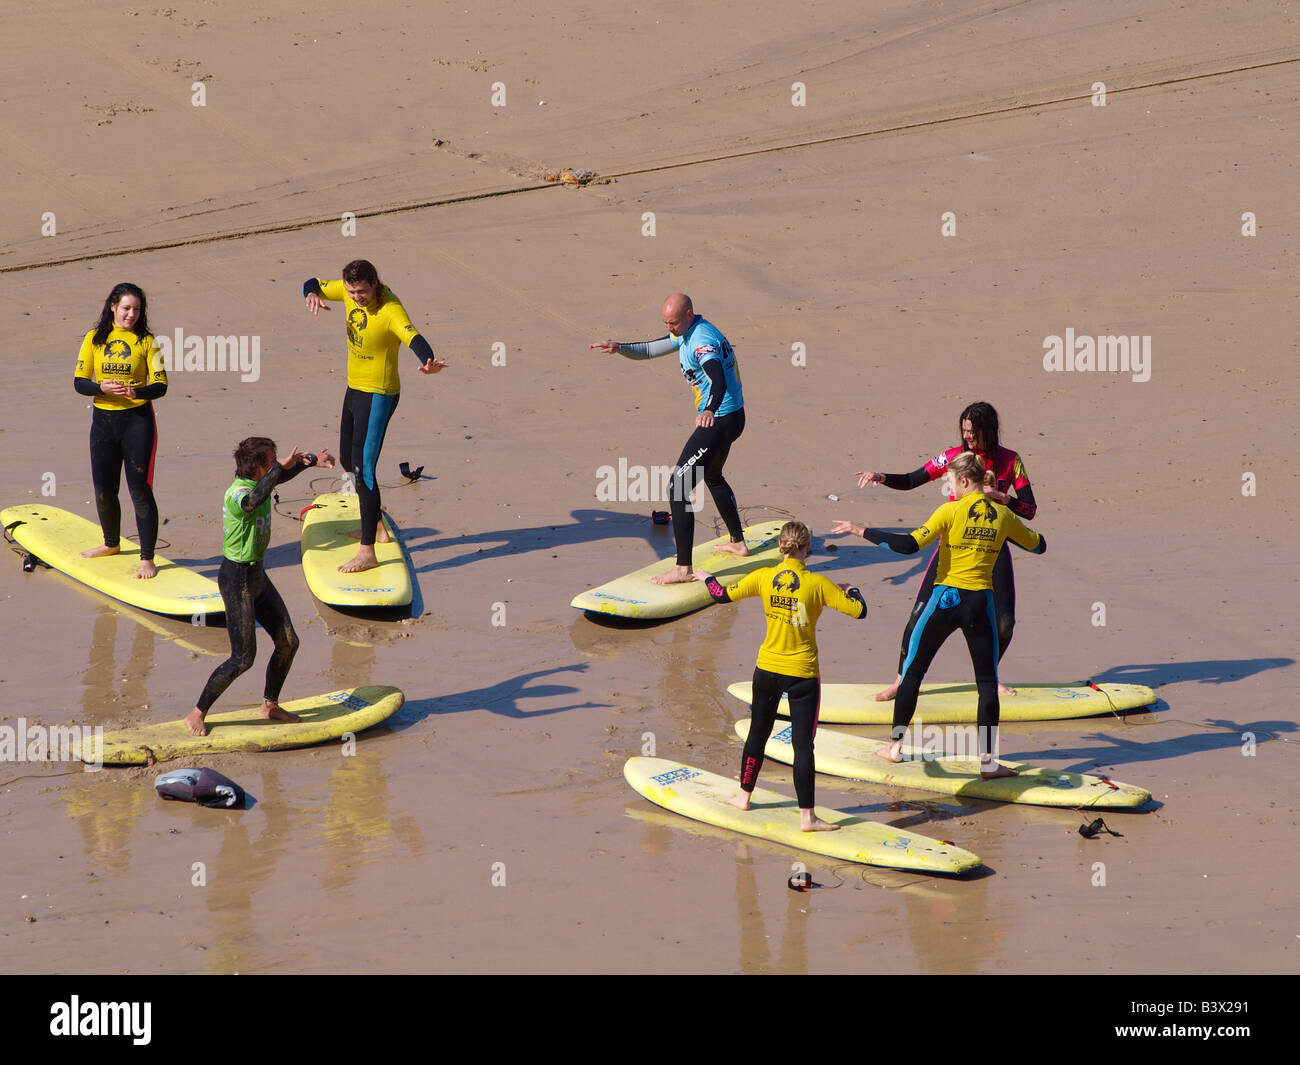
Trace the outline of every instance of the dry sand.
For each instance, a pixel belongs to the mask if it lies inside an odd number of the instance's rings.
[[[206,759],[258,800],[239,814],[159,801],[148,769],[85,774],[66,764],[0,766],[0,966],[12,972],[575,972],[1213,973],[1296,971],[1296,578],[1287,533],[1300,515],[1285,463],[1296,454],[1296,76],[1300,13],[1287,3],[993,3],[553,5],[526,11],[445,4],[299,7],[172,0],[169,8],[53,3],[10,14],[2,145],[9,164],[0,256],[8,303],[2,504],[40,498],[43,473],[56,475],[56,504],[93,518],[86,441],[90,411],[70,385],[78,343],[115,281],[142,284],[155,332],[259,336],[260,378],[177,372],[162,402],[156,485],[168,555],[214,573],[231,446],[248,432],[307,447],[335,446],[346,359],[341,314],[308,316],[300,283],[370,257],[450,368],[426,379],[403,353],[404,391],[381,460],[385,485],[405,459],[433,478],[383,494],[417,569],[417,615],[405,623],[348,617],[315,603],[300,577],[296,522],[277,516],[267,564],[304,638],[286,698],[367,682],[400,685],[408,705],[345,759],[336,748]],[[1107,819],[1124,837],[1080,838],[1078,813],[961,802],[819,778],[819,801],[955,842],[984,856],[990,874],[957,881],[841,865],[701,827],[650,806],[626,788],[620,767],[652,734],[659,754],[729,773],[739,764],[727,683],[749,677],[763,625],[754,603],[631,630],[600,626],[567,606],[573,594],[671,551],[647,504],[596,501],[598,466],[672,463],[693,422],[688,393],[670,359],[641,364],[587,350],[592,339],[658,337],[661,298],[680,288],[730,337],[743,367],[749,424],[726,469],[748,519],[793,512],[824,533],[835,516],[910,529],[941,497],[854,488],[856,469],[909,470],[957,440],[956,415],[971,399],[993,400],[1030,471],[1051,553],[1018,559],[1019,625],[1003,671],[1011,681],[1093,678],[1158,685],[1155,713],[1003,729],[1006,757],[1109,774],[1152,790],[1157,811]],[[127,612],[49,570],[24,575],[15,556],[0,568],[3,723],[112,724],[181,716],[225,650],[225,634]],[[820,626],[825,680],[888,680],[919,569],[847,543],[820,568],[863,586],[872,617]],[[1150,336],[1151,376],[1044,372],[1043,338],[1065,332]],[[539,175],[570,165],[617,178],[580,188],[545,186]],[[931,679],[965,679],[970,667],[956,642],[936,662]],[[784,886],[799,859],[827,889],[799,896]],[[261,662],[220,705],[259,697]],[[280,494],[286,514],[312,495],[305,476]],[[762,783],[792,794],[789,769],[769,763]]]

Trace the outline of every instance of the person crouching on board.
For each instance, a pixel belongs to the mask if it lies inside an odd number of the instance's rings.
[[[725,588],[708,571],[696,571],[694,579],[704,581],[715,602],[724,603],[747,597],[763,597],[767,624],[766,637],[758,653],[752,686],[751,725],[743,751],[740,779],[741,792],[726,801],[741,810],[749,810],[750,798],[763,763],[765,746],[775,724],[777,708],[783,693],[788,697],[793,736],[795,784],[802,831],[828,831],[840,828],[814,816],[814,741],[820,701],[820,684],[815,627],[823,608],[829,606],[856,620],[866,617],[867,606],[856,586],[837,585],[821,575],[809,572],[804,564],[811,548],[811,533],[805,524],[791,520],[780,529],[778,543],[783,562],[751,573]]]
[[[235,448],[236,476],[223,501],[223,559],[218,576],[231,646],[231,656],[212,672],[194,708],[183,720],[189,731],[196,736],[206,736],[205,713],[237,677],[253,666],[256,653],[256,623],[260,622],[276,645],[267,667],[264,698],[259,711],[260,717],[285,722],[298,722],[300,717],[280,707],[277,700],[300,643],[281,597],[264,572],[263,559],[270,540],[271,495],[276,486],[297,476],[304,468],[315,466],[330,470],[336,464],[326,449],[318,455],[300,453],[296,446],[284,460],[278,460],[275,442],[265,437],[247,437]]]
[[[1024,525],[1007,507],[992,501],[984,491],[989,478],[978,455],[965,451],[948,464],[955,483],[954,499],[937,508],[924,525],[908,534],[895,534],[841,520],[833,522],[832,534],[854,533],[901,554],[912,554],[938,539],[940,546],[934,585],[919,614],[908,645],[894,708],[890,744],[875,753],[891,762],[902,761],[901,747],[916,708],[921,683],[941,644],[960,627],[965,637],[973,664],[978,692],[977,718],[982,778],[1016,776],[1016,771],[997,762],[997,730],[1000,714],[997,674],[998,634],[992,589],[994,567],[1006,540],[1034,554],[1046,553],[1045,537]]]

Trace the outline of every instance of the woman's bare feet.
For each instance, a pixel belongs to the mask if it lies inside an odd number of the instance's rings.
[[[391,542],[391,537],[382,521],[377,527],[375,541],[377,543],[386,543]],[[346,535],[353,539],[360,539],[362,534],[362,529],[349,530]]]
[[[89,558],[115,555],[120,552],[120,546],[113,546],[102,545],[85,550],[80,553],[81,557],[85,557]]]
[[[378,567],[379,563],[373,546],[361,545],[356,555],[349,561],[337,567],[337,571],[343,573],[355,573]]]
[[[204,719],[204,712],[200,710],[196,707],[185,717],[183,722],[190,733],[196,736],[202,737],[208,734]]]
[[[1013,696],[1017,694],[1015,689],[999,681],[997,687],[1000,695],[1009,695]]]
[[[141,561],[136,573],[136,579],[146,580],[156,577],[158,572],[156,565],[152,559],[142,560]]]
[[[715,549],[720,552],[733,554],[740,557],[747,557],[750,553],[747,544],[744,540],[739,541],[733,541],[719,546]]]
[[[815,816],[813,808],[800,808],[800,814],[801,830],[805,832],[824,831],[835,831],[841,827],[837,824],[833,824],[822,820]]]
[[[986,780],[1004,777],[1010,777],[1020,775],[1017,770],[994,761],[985,761],[981,760],[981,778]]]
[[[748,811],[750,808],[750,795],[746,792],[742,791],[724,801],[742,811]]]
[[[891,686],[884,689],[875,696],[875,701],[890,701],[895,700],[902,678],[899,674]]]
[[[876,756],[893,763],[898,763],[902,761],[901,750],[902,740],[898,739],[893,741],[884,747],[878,748],[875,752]]]
[[[283,709],[278,703],[272,700],[264,700],[259,709],[259,716],[269,719],[289,723],[296,723],[302,721],[299,716]]]
[[[667,572],[650,578],[653,583],[664,585],[691,582],[694,578],[691,569],[685,566],[676,565]]]

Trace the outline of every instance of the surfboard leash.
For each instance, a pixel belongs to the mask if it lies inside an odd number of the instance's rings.
[[[12,535],[12,529],[27,523],[23,519],[18,519],[3,527],[4,538],[14,551],[21,556],[22,561],[21,565],[24,572],[33,572],[37,565],[42,566],[47,569],[51,569],[50,565],[19,544]]]

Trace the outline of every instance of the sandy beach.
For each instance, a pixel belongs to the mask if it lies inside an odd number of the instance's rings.
[[[378,474],[418,585],[410,618],[369,617],[320,605],[302,580],[296,514],[338,478],[307,473],[280,491],[266,563],[302,638],[286,699],[367,683],[401,687],[407,704],[344,757],[336,747],[203,758],[256,799],[244,812],[162,802],[151,787],[159,768],[85,771],[73,763],[0,762],[0,970],[11,973],[1295,973],[1297,964],[1297,583],[1285,534],[1300,518],[1285,466],[1296,451],[1297,214],[1293,203],[1300,13],[1287,3],[988,3],[559,5],[488,12],[440,2],[374,10],[173,0],[167,9],[59,2],[14,12],[1,137],[10,162],[0,255],[9,300],[0,506],[45,501],[95,520],[88,454],[89,402],[70,382],[80,342],[116,281],[142,285],[156,335],[257,337],[256,371],[175,371],[157,409],[162,553],[215,577],[232,447],[245,434],[335,451],[347,369],[343,312],[307,314],[301,284],[369,258],[448,367],[427,378],[403,350],[401,395]],[[1125,780],[1151,790],[1155,809],[1105,818],[1123,836],[1079,837],[1080,812],[994,804],[818,777],[818,803],[954,842],[985,859],[979,874],[949,879],[835,862],[697,824],[650,805],[624,783],[622,764],[645,749],[728,775],[740,767],[729,683],[750,678],[764,626],[756,603],[706,610],[659,625],[615,626],[569,607],[575,593],[673,553],[671,531],[650,520],[667,503],[597,499],[600,466],[672,464],[694,425],[693,402],[672,358],[639,363],[588,349],[594,340],[662,337],[659,307],[676,290],[728,336],[742,366],[748,423],[725,468],[747,523],[794,515],[814,529],[813,569],[860,586],[871,613],[862,623],[827,614],[818,631],[823,681],[889,682],[923,564],[826,533],[836,517],[909,531],[943,500],[935,484],[909,493],[856,488],[856,470],[908,471],[959,441],[957,415],[972,400],[992,401],[1032,480],[1048,555],[1016,557],[1017,627],[1001,671],[1008,682],[1103,680],[1152,685],[1160,701],[1147,713],[1003,726],[1005,758]],[[228,647],[225,631],[133,611],[6,551],[0,569],[0,723],[118,727],[183,717]],[[1045,352],[1069,335],[1145,337],[1150,360],[1129,372],[1046,368]],[[257,702],[269,646],[263,634],[257,663],[217,709]],[[951,639],[929,679],[969,681],[966,649]],[[790,768],[768,761],[760,785],[793,795]],[[823,887],[802,895],[785,886],[796,861]],[[544,179],[567,167],[597,175],[579,188]],[[697,530],[716,536],[711,501]],[[425,477],[403,486],[403,460]]]

